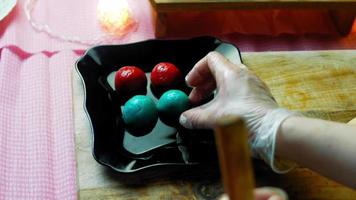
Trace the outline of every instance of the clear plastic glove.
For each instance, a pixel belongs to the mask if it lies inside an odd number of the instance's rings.
[[[261,158],[270,165],[275,172],[280,173],[286,172],[292,168],[292,164],[285,161],[280,161],[274,158],[276,136],[281,123],[287,118],[293,115],[299,115],[299,114],[280,108],[264,82],[242,64],[238,65],[233,64],[220,54],[216,52],[211,52],[196,64],[186,77],[186,81],[189,86],[194,87],[189,97],[192,103],[197,103],[209,96],[216,88],[216,94],[214,99],[206,104],[196,107],[185,112],[180,117],[180,123],[187,128],[213,128],[217,120],[224,115],[237,115],[245,120],[249,133],[249,141],[254,157]]]
[[[268,187],[261,187],[263,188],[258,188],[254,190],[254,194],[255,200],[288,200],[288,197],[286,193],[282,190],[278,188]],[[218,200],[229,200],[229,197],[225,194]]]

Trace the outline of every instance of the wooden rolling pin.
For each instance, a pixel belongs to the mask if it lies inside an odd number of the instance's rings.
[[[230,116],[220,118],[215,129],[215,135],[220,165],[220,169],[222,176],[223,184],[225,191],[228,195],[230,200],[253,200],[254,179],[252,166],[249,147],[248,146],[248,133],[245,125],[241,118]]]

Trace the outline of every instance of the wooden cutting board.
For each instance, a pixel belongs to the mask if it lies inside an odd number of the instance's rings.
[[[356,116],[356,51],[336,51],[312,52],[281,52],[259,53],[243,53],[242,57],[245,64],[265,81],[270,88],[272,93],[281,106],[291,109],[305,112],[307,115],[325,119],[343,122],[347,122]]]
[[[356,51],[321,51],[315,52],[306,51],[302,52],[277,52],[243,53],[242,58],[244,63],[267,83],[276,99],[281,106],[300,111],[309,116],[342,122],[347,122],[356,116]],[[201,180],[183,180],[169,181],[165,180],[153,182],[143,186],[130,187],[125,185],[116,174],[95,162],[91,154],[91,136],[90,127],[84,113],[83,106],[84,93],[82,84],[75,71],[73,75],[73,84],[76,142],[78,167],[78,187],[80,199],[183,199],[211,199],[222,192],[221,184],[208,176]],[[256,177],[258,185],[267,185],[281,187],[287,191],[291,199],[316,200],[347,200],[356,199],[356,192],[331,181],[305,168],[299,168],[285,175],[277,175],[266,169],[259,173]]]

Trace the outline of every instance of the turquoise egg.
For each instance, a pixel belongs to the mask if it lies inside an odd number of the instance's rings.
[[[170,90],[166,92],[161,96],[157,105],[157,107],[159,114],[165,117],[179,117],[180,114],[186,110],[189,109],[189,99],[187,95],[182,91],[178,90]]]
[[[139,128],[143,128],[148,127],[153,125],[157,122],[158,116],[158,112],[155,104],[153,100],[149,97],[142,95],[136,95],[127,101],[124,105],[122,114],[123,120],[126,125],[130,127]]]

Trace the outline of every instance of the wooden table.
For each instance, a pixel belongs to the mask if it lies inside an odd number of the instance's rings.
[[[242,60],[265,81],[281,106],[300,111],[309,116],[342,122],[347,122],[356,116],[356,51],[329,51],[311,52],[306,51],[302,52],[277,52],[243,53]],[[161,178],[143,185],[134,187],[125,185],[124,181],[113,172],[95,162],[91,154],[91,137],[90,128],[83,110],[83,90],[81,82],[74,72],[73,81],[75,122],[78,168],[79,197],[84,200],[113,199],[200,199],[204,200],[213,199],[223,191],[218,179],[208,173],[202,177],[184,176],[180,179],[172,180]],[[261,163],[256,163],[258,170],[256,176],[258,185],[278,186],[286,190],[292,200],[356,200],[356,191],[347,188],[325,178],[301,166],[286,175],[278,175],[273,173]]]
[[[350,32],[355,15],[356,7],[356,0],[150,0],[157,13],[156,24],[156,36],[165,36],[165,29],[166,25],[165,20],[166,16],[171,13],[176,12],[198,11],[224,10],[239,9],[237,10],[256,9],[316,9],[329,10],[334,23],[340,34],[344,35]]]

